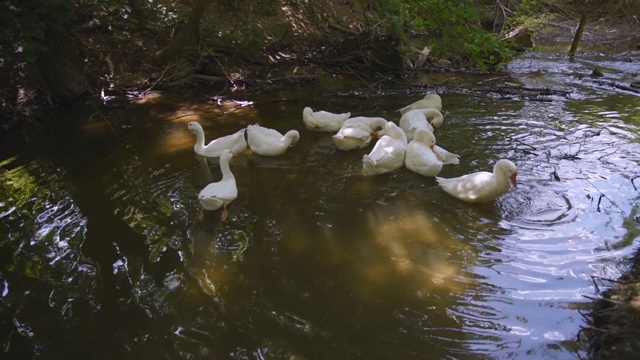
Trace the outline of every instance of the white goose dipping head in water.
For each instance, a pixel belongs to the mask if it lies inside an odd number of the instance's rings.
[[[376,143],[370,153],[363,156],[363,168],[362,173],[365,175],[377,175],[393,171],[399,169],[404,163],[407,141],[405,133],[393,122],[387,122],[383,130],[385,134]]]
[[[244,136],[245,134],[245,129],[241,129],[235,133],[212,140],[209,144],[205,145],[205,137],[203,127],[197,122],[193,121],[188,123],[187,127],[190,132],[195,134],[196,140],[194,147],[194,150],[196,154],[207,157],[219,157],[224,149],[230,149],[235,154],[241,154],[247,147],[247,143]]]
[[[492,201],[499,196],[504,194],[509,190],[510,185],[517,186],[516,175],[517,177],[517,169],[514,163],[509,160],[501,159],[494,166],[492,173],[484,171],[469,174],[454,178],[446,178],[436,177],[437,181],[444,191],[460,200],[471,203],[480,203]]]
[[[372,138],[379,138],[378,128],[383,127],[388,122],[385,118],[379,117],[367,117],[361,116],[351,118],[345,121],[341,128],[338,131],[332,138],[338,149],[344,151],[349,151],[366,147],[371,142]]]
[[[284,154],[290,146],[292,146],[296,144],[300,138],[300,133],[296,130],[290,130],[283,135],[279,132],[273,129],[263,127],[257,124],[247,126],[247,135],[249,148],[256,154],[264,156],[278,156]]]
[[[426,109],[417,109],[408,111],[401,116],[399,123],[400,128],[404,131],[407,136],[408,141],[412,140],[414,131],[419,128],[424,128],[433,132],[434,130],[442,125],[444,118],[443,114],[439,110],[431,108]]]
[[[338,131],[345,121],[351,116],[351,112],[343,113],[333,113],[321,110],[315,112],[309,107],[305,107],[303,110],[303,121],[308,130],[323,132],[333,132]]]
[[[423,99],[416,101],[411,104],[397,110],[402,114],[403,114],[411,110],[418,109],[435,108],[433,109],[442,110],[442,104],[441,97],[436,94],[426,94]]]
[[[237,198],[238,193],[235,178],[229,167],[229,162],[234,156],[230,149],[225,149],[220,156],[219,163],[222,175],[222,179],[220,181],[211,183],[204,187],[200,192],[198,196],[199,201],[205,210],[216,210],[222,207],[223,211],[221,215],[221,220],[225,221],[228,215],[227,205]]]

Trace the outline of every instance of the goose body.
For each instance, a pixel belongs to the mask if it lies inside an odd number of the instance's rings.
[[[303,121],[308,130],[326,132],[333,132],[338,131],[344,122],[351,116],[351,112],[343,113],[333,113],[325,111],[313,111],[313,109],[309,107],[305,107],[303,110]]]
[[[442,104],[441,97],[436,94],[426,94],[424,98],[402,108],[397,110],[402,114],[415,109],[420,109],[433,108],[438,110],[442,110]]]
[[[437,181],[444,191],[460,200],[471,203],[477,203],[488,202],[507,192],[510,187],[510,182],[515,188],[517,184],[516,178],[517,174],[517,169],[514,163],[505,159],[501,159],[494,165],[493,172],[489,172],[483,171],[469,174],[454,178],[446,178],[436,177]]]
[[[222,179],[220,181],[211,183],[204,187],[200,192],[198,196],[199,202],[205,210],[216,210],[222,207],[223,208],[223,212],[221,216],[222,222],[228,217],[227,205],[237,198],[238,193],[235,178],[229,167],[229,161],[233,158],[233,154],[230,149],[225,149],[220,156],[220,167],[222,175]]]
[[[203,127],[197,122],[193,121],[188,123],[188,130],[196,135],[196,141],[194,146],[194,150],[196,154],[207,157],[219,157],[224,149],[230,149],[235,154],[241,154],[247,147],[247,143],[245,139],[245,129],[241,129],[235,133],[215,139],[205,145],[205,137]]]
[[[278,131],[255,124],[247,126],[248,147],[256,154],[266,156],[278,156],[284,154],[290,146],[294,145],[299,140],[300,136],[298,130],[290,130],[283,135]]]
[[[404,131],[409,142],[413,139],[413,132],[419,128],[424,128],[434,132],[434,127],[436,128],[441,126],[444,118],[442,114],[439,110],[432,108],[426,109],[416,109],[408,111],[401,116],[399,123],[400,128]]]
[[[387,122],[383,130],[385,134],[379,139],[370,153],[363,156],[363,175],[377,175],[393,171],[399,169],[404,163],[407,141],[406,136],[402,130],[394,122]]]
[[[377,129],[384,126],[388,122],[386,119],[379,117],[356,117],[346,120],[345,122],[335,135],[332,136],[334,142],[338,148],[343,151],[348,151],[363,148],[369,145],[370,142],[373,137],[378,137]]]
[[[368,127],[372,131],[377,131],[378,128],[383,128],[388,121],[388,120],[382,117],[373,117],[359,116],[350,118],[344,122],[343,127],[360,126],[364,126]]]
[[[439,160],[433,150],[436,143],[436,139],[432,132],[427,129],[420,128],[415,131],[413,140],[409,142],[406,149],[405,162],[405,167],[410,170],[423,176],[434,177],[439,174],[443,166],[443,162]]]

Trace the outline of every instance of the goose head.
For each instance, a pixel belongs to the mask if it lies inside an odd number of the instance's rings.
[[[196,134],[200,132],[203,132],[203,128],[202,127],[198,122],[193,121],[188,123],[187,128],[189,132]]]
[[[433,150],[436,144],[436,140],[435,137],[432,132],[427,129],[421,128],[419,128],[415,130],[413,135],[413,139],[419,142],[421,142],[427,145]]]
[[[514,188],[517,187],[517,183],[516,179],[517,175],[517,169],[515,164],[509,160],[501,159],[495,164],[494,169],[494,174],[504,174],[511,182]]]
[[[433,119],[428,122],[435,128],[437,128],[441,126],[443,122],[443,115],[440,111],[433,109],[435,110],[434,114]]]
[[[290,130],[284,134],[283,139],[289,141],[290,141],[289,147],[294,145],[299,141],[300,137],[300,135],[298,131],[296,130]]]
[[[389,136],[395,140],[403,141],[406,145],[407,141],[406,135],[404,132],[400,127],[393,122],[389,121],[384,126],[383,130],[384,134]]]
[[[434,108],[429,108],[425,109],[420,109],[419,111],[427,118],[429,123],[435,128],[437,128],[441,126],[443,122],[444,118],[442,112]]]

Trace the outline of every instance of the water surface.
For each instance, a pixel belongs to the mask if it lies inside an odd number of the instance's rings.
[[[399,120],[396,109],[421,97],[413,91],[402,92],[397,82],[372,87],[355,78],[324,79],[283,89],[280,93],[238,95],[236,99],[209,100],[203,91],[181,97],[158,94],[125,108],[96,112],[90,107],[52,118],[57,130],[35,146],[3,148],[0,163],[0,308],[0,333],[6,354],[14,358],[58,358],[72,353],[90,358],[185,359],[492,358],[574,358],[583,352],[575,338],[584,323],[578,309],[585,308],[596,291],[591,277],[619,277],[620,264],[638,242],[625,231],[639,194],[632,180],[640,174],[639,116],[638,97],[585,78],[594,62],[612,69],[606,81],[624,82],[633,77],[623,58],[586,57],[583,62],[570,62],[557,53],[534,54],[511,65],[511,82],[525,86],[564,90],[541,101],[523,100],[517,95],[488,91],[469,91],[454,73],[447,85],[427,87],[441,93],[446,114],[444,125],[436,133],[439,145],[461,155],[461,165],[446,165],[440,176],[449,177],[491,168],[499,158],[509,158],[518,165],[518,187],[490,204],[469,205],[451,198],[437,187],[435,180],[402,170],[372,178],[360,175],[362,156],[371,148],[346,153],[336,149],[329,135],[306,131],[300,118],[303,107]],[[202,212],[196,196],[204,185],[221,177],[217,161],[193,154],[193,135],[186,131],[186,122],[201,121],[208,139],[226,135],[254,122],[280,130],[298,129],[302,140],[281,157],[269,158],[247,153],[238,155],[231,164],[240,191],[226,222],[220,222],[220,212]]]

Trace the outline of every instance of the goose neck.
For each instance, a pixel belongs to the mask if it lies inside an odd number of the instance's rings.
[[[221,157],[220,160],[220,167],[222,174],[222,178],[223,182],[225,180],[234,179],[234,176],[230,169],[229,162],[229,158],[225,157]]]
[[[195,147],[196,145],[196,147],[201,149],[204,148],[204,133],[202,129],[196,129],[195,133],[196,139]]]

